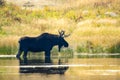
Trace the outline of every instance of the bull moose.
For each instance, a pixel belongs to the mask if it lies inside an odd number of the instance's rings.
[[[70,35],[65,35],[65,31],[62,30],[57,32],[59,32],[59,35],[47,33],[44,33],[36,37],[24,37],[20,38],[19,43],[19,49],[17,55],[15,56],[19,59],[22,53],[23,52],[24,52],[23,57],[25,60],[27,57],[27,55],[28,51],[33,52],[38,52],[45,51],[45,58],[50,58],[50,54],[52,54],[50,52],[54,46],[58,45],[58,49],[60,53],[60,48],[61,50],[62,46],[67,47],[70,45],[68,43],[64,38]]]

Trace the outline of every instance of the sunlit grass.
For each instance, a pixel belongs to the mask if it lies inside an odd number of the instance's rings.
[[[18,39],[17,36],[10,36],[2,37],[1,35],[0,42],[0,53],[5,54],[16,54],[17,52],[18,46],[18,42],[17,44]]]

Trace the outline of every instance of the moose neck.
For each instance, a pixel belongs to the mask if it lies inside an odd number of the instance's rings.
[[[53,40],[53,45],[59,45],[59,37],[58,37]]]
[[[60,46],[59,36],[57,36],[57,37],[52,39],[52,43],[54,47],[55,46],[58,45],[58,49],[59,53],[62,46]]]

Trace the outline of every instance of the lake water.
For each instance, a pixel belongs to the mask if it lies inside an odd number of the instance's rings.
[[[51,60],[47,62],[46,61],[44,58],[45,57],[39,57],[29,58],[27,61],[27,62],[21,59],[22,60],[18,60],[14,57],[1,57],[0,60],[0,80],[54,80],[52,79],[57,80],[120,80],[120,58],[108,58],[104,57],[96,58],[83,58],[73,57],[69,58],[63,57],[51,57]]]

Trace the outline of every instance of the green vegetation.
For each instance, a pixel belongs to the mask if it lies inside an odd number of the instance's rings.
[[[77,46],[77,51],[78,53],[82,52],[89,53],[120,53],[120,43],[117,43],[112,46],[107,46],[95,45],[92,43],[88,41],[87,42],[81,43],[82,44]]]
[[[57,57],[69,58],[73,58],[73,53],[74,53],[72,49],[71,48],[63,49],[62,48],[61,52],[58,52],[58,50],[55,46],[52,51],[52,57],[55,57],[59,56]]]
[[[23,36],[36,36],[44,32],[48,32],[56,34],[58,33],[58,30],[63,29],[66,31],[66,34],[71,33],[71,36],[65,39],[69,42],[71,48],[73,49],[68,49],[60,53],[70,53],[70,55],[75,51],[79,53],[83,52],[84,53],[120,53],[120,11],[119,13],[120,7],[120,1],[118,0],[107,0],[103,1],[99,0],[83,0],[85,1],[75,0],[77,1],[71,0],[68,4],[67,0],[64,0],[62,5],[50,7],[51,6],[46,6],[42,9],[36,10],[26,9],[22,9],[22,8],[10,3],[10,4],[4,2],[4,6],[3,4],[2,6],[0,2],[0,54],[16,54],[18,46],[18,39]],[[54,55],[54,51],[58,51],[54,48],[53,53]]]

